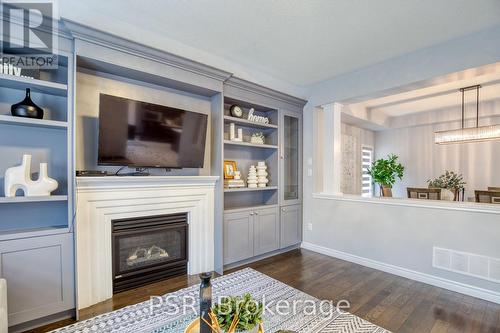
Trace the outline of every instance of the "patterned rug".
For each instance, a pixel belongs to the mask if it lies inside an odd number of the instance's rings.
[[[264,326],[265,332],[274,332],[283,329],[304,333],[308,332],[357,333],[390,333],[390,332],[358,317],[338,310],[326,301],[322,301],[269,277],[249,268],[213,279],[213,300],[220,296],[233,295],[241,295],[248,292],[256,299],[262,301],[266,307],[264,313]],[[168,294],[156,299],[152,303],[148,301],[136,304],[52,331],[54,333],[118,332],[123,333],[183,333],[186,326],[198,316],[192,307],[197,308],[198,301],[199,285],[196,285]],[[187,311],[177,311],[183,308]]]

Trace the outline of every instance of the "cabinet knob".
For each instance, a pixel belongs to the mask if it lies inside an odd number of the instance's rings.
[[[254,212],[255,215],[258,215],[258,212]]]
[[[287,210],[284,208],[282,208],[282,211],[285,212]]]
[[[248,215],[253,216],[255,214],[252,212]]]

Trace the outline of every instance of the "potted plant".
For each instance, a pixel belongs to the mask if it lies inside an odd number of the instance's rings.
[[[263,307],[261,303],[253,299],[249,293],[247,293],[242,296],[232,296],[222,297],[219,303],[212,307],[212,312],[216,319],[218,328],[227,333],[240,332],[258,332],[259,326],[262,322],[262,317]]]
[[[368,174],[370,174],[375,182],[379,184],[380,188],[380,192],[381,196],[386,197],[392,197],[392,188],[396,181],[396,178],[402,179],[404,171],[404,166],[397,162],[398,156],[394,154],[390,154],[386,159],[379,159],[372,163],[372,167],[368,169]]]
[[[460,190],[464,189],[466,183],[463,179],[462,174],[459,174],[452,171],[445,170],[445,173],[434,179],[428,180],[428,187],[441,189],[441,199],[451,201],[458,200],[458,195]]]

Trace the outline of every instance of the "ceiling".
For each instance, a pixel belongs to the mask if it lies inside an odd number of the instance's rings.
[[[479,93],[481,103],[488,101],[500,99],[500,63],[488,65],[488,72],[481,75],[463,75],[466,77],[456,78],[451,74],[449,82],[441,82],[427,87],[373,99],[348,105],[350,108],[356,110],[366,110],[368,114],[381,113],[387,117],[396,117],[442,109],[452,107],[456,107],[458,115],[461,105],[461,95],[460,88],[476,85],[481,85]],[[467,106],[466,111],[470,109],[475,109],[476,98],[476,94],[475,90],[465,92],[464,99]]]
[[[235,74],[245,78],[257,71],[296,86],[305,86],[391,58],[500,24],[500,0],[376,0],[248,0],[244,1],[224,0],[150,0],[146,1],[128,0],[61,0],[59,4],[60,15],[66,18],[208,64],[226,70],[235,71],[226,67],[226,62],[241,65]]]

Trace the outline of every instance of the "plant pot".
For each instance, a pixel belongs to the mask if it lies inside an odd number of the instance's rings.
[[[380,192],[382,197],[392,197],[392,188],[390,187],[382,186],[381,184],[380,188]]]
[[[234,333],[257,333],[261,332],[259,330],[259,325],[256,325],[253,329],[245,331],[237,331]],[[225,331],[223,332],[225,333]]]
[[[185,328],[184,333],[199,333],[200,329],[199,322],[199,318],[198,318],[194,320]],[[238,333],[264,333],[263,328],[261,331],[260,326],[261,325],[256,325],[253,329],[246,331],[238,331]],[[225,333],[226,332],[221,330],[221,333]]]

